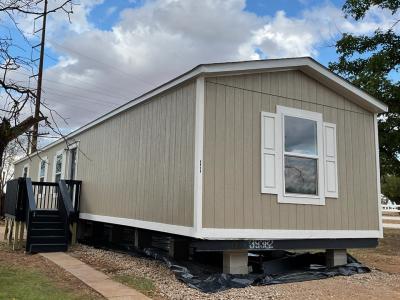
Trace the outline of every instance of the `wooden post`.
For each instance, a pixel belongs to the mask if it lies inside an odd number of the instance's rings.
[[[9,228],[9,219],[7,216],[5,219],[5,229],[4,236],[3,240],[7,240],[7,236]]]
[[[13,247],[12,246],[13,250],[19,249],[18,248],[19,244],[18,240],[19,232],[19,228],[20,222],[15,220],[14,222],[15,222],[14,232]]]
[[[20,235],[19,239],[21,244],[21,248],[23,244],[24,235],[24,232],[25,226],[24,222],[21,222]]]
[[[12,242],[12,235],[14,227],[14,221],[15,220],[11,219],[8,221],[11,222],[11,223],[8,234],[8,245],[10,246]]]
[[[75,245],[77,240],[77,222],[73,222],[71,230],[72,234],[71,241],[71,246]]]

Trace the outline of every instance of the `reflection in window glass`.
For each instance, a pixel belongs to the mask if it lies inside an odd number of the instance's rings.
[[[24,167],[23,172],[23,176],[25,179],[28,175],[28,167]]]
[[[285,138],[285,152],[292,152],[302,154],[313,155],[317,155],[317,125],[316,121],[294,117],[288,116],[284,116]]]
[[[59,156],[58,154],[56,158],[55,171],[55,182],[57,182],[61,179],[62,165],[62,159],[63,157],[61,153]]]
[[[304,158],[300,157],[289,156],[285,156],[285,193],[302,194],[306,194],[317,195],[318,191],[317,190],[318,183],[317,178],[318,174],[317,167],[317,159]]]
[[[40,176],[38,177],[42,178],[43,177],[44,179],[46,166],[46,161],[42,160],[40,166]]]

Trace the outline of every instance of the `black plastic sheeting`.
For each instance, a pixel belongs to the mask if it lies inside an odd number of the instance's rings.
[[[254,265],[255,269],[260,268],[255,272],[245,275],[233,275],[221,273],[211,273],[193,264],[187,267],[178,264],[163,252],[153,248],[147,248],[143,250],[145,255],[154,259],[162,261],[172,270],[177,278],[189,286],[206,293],[213,293],[223,291],[232,288],[243,288],[248,286],[267,285],[317,280],[338,276],[350,276],[355,274],[368,273],[370,269],[356,261],[352,256],[348,255],[348,263],[342,266],[327,268],[323,265],[325,261],[325,253],[304,253],[298,254],[279,250],[278,254],[271,257],[260,256],[256,256],[257,261]]]

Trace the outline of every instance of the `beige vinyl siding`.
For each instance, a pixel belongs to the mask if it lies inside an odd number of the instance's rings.
[[[203,227],[208,228],[282,229],[306,229],[323,230],[327,229],[346,230],[379,230],[374,131],[374,118],[373,114],[356,105],[299,71],[283,71],[267,73],[206,78],[203,202]],[[326,206],[288,204],[278,204],[276,195],[261,193],[260,115],[261,111],[276,113],[276,104],[322,113],[325,122],[335,123],[337,127],[337,140],[339,199],[326,198]]]
[[[195,89],[195,81],[190,81],[184,85],[176,87],[143,103],[133,107],[80,134],[74,138],[79,144],[77,179],[83,181],[81,200],[81,212],[91,214],[158,222],[176,225],[193,226],[194,151]],[[44,151],[41,155],[47,155],[51,163],[56,149],[65,147],[64,143]],[[18,172],[22,174],[22,166],[27,162],[23,161],[17,165]],[[35,171],[37,175],[37,167],[35,162]],[[37,160],[36,156],[33,161]]]

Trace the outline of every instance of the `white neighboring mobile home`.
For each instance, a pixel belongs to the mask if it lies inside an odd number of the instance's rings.
[[[236,273],[247,272],[247,249],[330,248],[329,255],[337,264],[343,253],[340,249],[375,246],[382,235],[382,225],[379,198],[380,190],[377,115],[388,110],[386,105],[334,74],[310,57],[210,64],[201,65],[114,110],[73,132],[67,137],[70,144],[68,148],[62,139],[42,148],[41,153],[15,162],[16,175],[28,174],[35,181],[53,181],[63,178],[82,180],[80,215],[81,223],[94,222],[114,224],[172,234],[196,239],[198,248],[224,250],[225,271]]]

